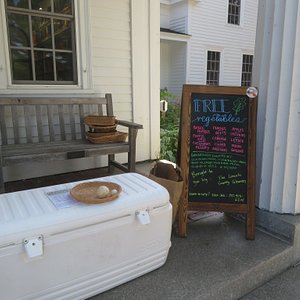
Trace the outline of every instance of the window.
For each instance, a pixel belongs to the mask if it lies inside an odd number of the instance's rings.
[[[76,64],[75,41],[74,7],[73,0],[6,0],[6,14],[7,22],[12,80],[13,84],[77,84],[77,69]]]
[[[229,24],[240,25],[240,16],[241,4],[241,0],[229,0],[228,3],[228,22]]]
[[[241,84],[243,86],[249,86],[251,85],[252,77],[253,58],[253,55],[243,55],[242,69]]]
[[[219,83],[220,57],[220,52],[210,51],[208,51],[207,58],[207,78],[206,83],[209,85],[218,85]]]

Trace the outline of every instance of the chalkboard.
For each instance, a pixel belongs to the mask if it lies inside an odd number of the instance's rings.
[[[226,95],[202,95],[193,93],[191,96],[191,114],[190,147],[189,184],[189,201],[193,201],[231,203],[247,203],[247,169],[249,102],[246,96]]]
[[[254,191],[255,183],[255,135],[256,113],[256,99],[249,98],[246,94],[246,87],[230,87],[185,85],[183,89],[180,136],[180,155],[179,162],[185,184],[182,202],[179,214],[179,227],[180,235],[186,235],[186,228],[187,210],[213,210],[238,212],[246,214],[247,220],[247,227],[246,238],[254,239],[254,224],[255,195]]]

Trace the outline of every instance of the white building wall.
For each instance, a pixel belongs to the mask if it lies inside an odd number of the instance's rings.
[[[163,88],[168,87],[170,86],[171,68],[171,46],[169,41],[166,41],[162,40],[160,44],[160,62],[161,60],[160,68],[160,87]]]
[[[241,26],[228,24],[227,21],[228,0],[218,0],[214,1],[206,0],[199,1],[189,0],[189,25],[188,32],[191,36],[188,47],[188,53],[187,82],[194,84],[206,84],[206,66],[207,50],[221,51],[221,56],[220,85],[240,85],[241,77],[241,72],[242,54],[254,54],[254,49],[256,28],[257,0],[243,0],[241,12]]]
[[[92,54],[92,64],[93,86],[96,93],[102,93],[111,92],[113,96],[113,102],[118,119],[132,120],[132,93],[131,58],[131,41],[130,0],[125,0],[103,1],[91,0],[90,5],[91,34],[92,46],[91,52]]]
[[[174,94],[179,96],[178,97],[180,98],[182,93],[182,87],[186,80],[185,73],[186,75],[186,43],[178,42],[171,42],[172,46],[171,45],[172,49],[170,56],[170,66],[171,64],[170,76],[169,91]]]
[[[163,28],[169,28],[170,24],[170,5],[166,4],[161,4],[160,7],[160,27]]]
[[[186,1],[182,1],[180,2],[172,5],[170,9],[170,29],[173,30],[183,33],[187,33],[188,27],[188,6]]]
[[[169,92],[175,94],[179,99],[181,96],[182,86],[186,81],[186,75],[187,43],[174,36],[173,40],[169,39],[161,39],[161,72],[161,79],[160,84],[161,88],[167,87]],[[161,3],[160,7],[161,21],[161,27],[170,29],[182,33],[186,33],[188,28],[188,10],[187,1],[176,1],[174,2],[170,1],[166,4]]]

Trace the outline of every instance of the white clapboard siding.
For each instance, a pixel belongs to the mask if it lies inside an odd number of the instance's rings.
[[[170,29],[183,33],[186,33],[186,22],[187,18],[185,16],[183,17],[177,18],[175,19],[171,19],[170,22]]]
[[[169,41],[162,41],[161,44],[161,88],[167,87],[169,92],[179,96],[181,95],[182,87],[186,80],[185,73],[186,75],[186,43],[181,42]]]
[[[163,28],[169,28],[170,24],[170,7],[169,5],[161,4],[160,9],[160,27]]]
[[[160,82],[161,88],[169,87],[170,83],[170,77],[171,59],[170,61],[171,53],[170,45],[168,42],[162,41],[161,41],[160,48],[160,62],[161,60],[160,67]]]
[[[130,11],[130,0],[114,0],[108,1],[90,0],[90,6],[91,26],[92,54],[93,62],[92,66],[93,82],[93,88],[97,91],[108,91],[113,94],[114,109],[115,113],[119,118],[124,117],[128,120],[132,120],[132,86],[131,53],[131,29],[130,24],[131,20]],[[122,101],[122,108],[121,108],[118,101]]]
[[[188,83],[201,84],[205,84],[206,76],[206,54],[208,50],[217,51],[221,51],[221,73],[220,84],[227,85],[240,85],[241,75],[241,70],[242,54],[253,54],[254,50],[256,26],[257,8],[257,0],[244,0],[242,4],[243,6],[241,17],[241,26],[227,24],[227,10],[228,0],[222,0],[212,1],[204,0],[194,4],[189,11],[189,28],[188,32],[191,36],[189,47],[188,75]]]
[[[173,49],[171,53],[171,64],[170,79],[169,91],[174,94],[180,96],[181,96],[182,89],[182,85],[185,83],[186,79],[185,75],[186,73],[186,43],[178,42],[174,42],[175,46],[173,46]]]

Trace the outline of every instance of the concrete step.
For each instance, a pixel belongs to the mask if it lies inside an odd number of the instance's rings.
[[[265,284],[240,299],[243,300],[257,300],[261,299],[264,300],[281,300],[285,299],[294,300],[300,300],[300,265],[290,268],[286,271],[280,274]]]
[[[289,267],[293,262],[294,257],[293,248],[290,244],[258,230],[254,241],[245,240],[245,224],[222,213],[210,213],[198,213],[190,216],[194,219],[188,224],[188,234],[187,238],[172,237],[172,244],[166,264],[161,268],[97,296],[91,298],[92,300],[119,299],[141,300],[152,299],[188,299],[215,300],[238,299],[269,280]]]

